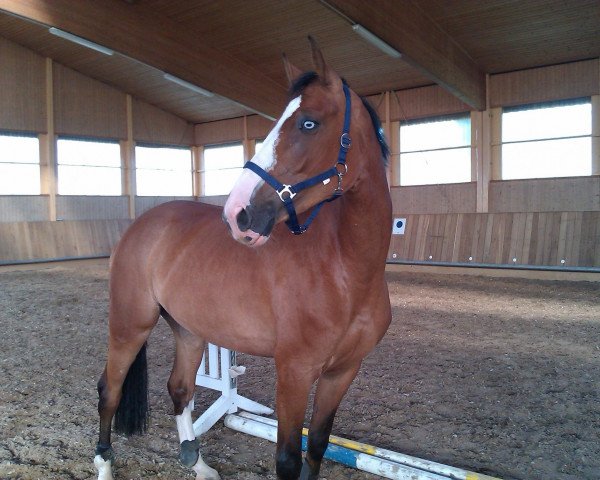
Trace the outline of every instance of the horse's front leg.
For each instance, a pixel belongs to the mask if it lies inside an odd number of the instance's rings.
[[[277,373],[277,394],[276,403],[278,422],[276,458],[276,472],[279,480],[295,480],[299,478],[302,466],[302,431],[309,391],[317,375],[312,366],[300,364],[288,359],[282,361],[276,357]]]
[[[323,456],[328,446],[329,438],[337,409],[342,399],[356,375],[360,366],[360,360],[323,373],[319,379],[315,396],[309,432],[306,458],[302,468],[300,480],[317,480],[319,473]]]

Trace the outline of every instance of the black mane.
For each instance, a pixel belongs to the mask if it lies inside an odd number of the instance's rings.
[[[386,165],[390,154],[390,151],[386,141],[384,132],[382,128],[380,119],[375,109],[366,98],[360,97],[363,104],[369,114],[378,141],[380,145],[382,157],[383,160]],[[302,93],[306,87],[318,80],[318,74],[312,70],[304,73],[293,82],[288,92],[290,99],[296,97]],[[346,81],[342,79],[343,83],[347,85]]]

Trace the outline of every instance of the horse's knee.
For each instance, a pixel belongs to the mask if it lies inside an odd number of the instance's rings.
[[[284,448],[277,452],[276,463],[276,469],[277,475],[280,480],[298,480],[302,466],[302,459],[301,450],[293,451],[290,449]]]

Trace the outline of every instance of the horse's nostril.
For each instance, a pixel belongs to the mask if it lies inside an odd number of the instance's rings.
[[[247,209],[243,209],[236,215],[236,220],[239,230],[243,232],[244,231],[248,230],[251,224],[251,217]]]

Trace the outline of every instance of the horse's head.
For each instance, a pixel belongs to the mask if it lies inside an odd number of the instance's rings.
[[[293,208],[298,215],[325,200],[331,198],[338,187],[338,181],[346,172],[345,164],[336,163],[341,148],[340,141],[344,126],[346,109],[350,117],[349,98],[351,94],[338,75],[328,66],[315,42],[309,36],[316,71],[302,74],[284,58],[284,62],[290,85],[290,100],[285,110],[265,140],[261,148],[246,166],[233,188],[224,207],[223,218],[230,228],[235,239],[250,246],[259,246],[266,242],[275,224],[294,216],[286,205],[286,200],[293,196]],[[346,134],[347,140],[341,139],[345,149],[349,148],[349,138]],[[344,188],[350,185],[344,178]],[[302,184],[307,179],[311,185]]]

